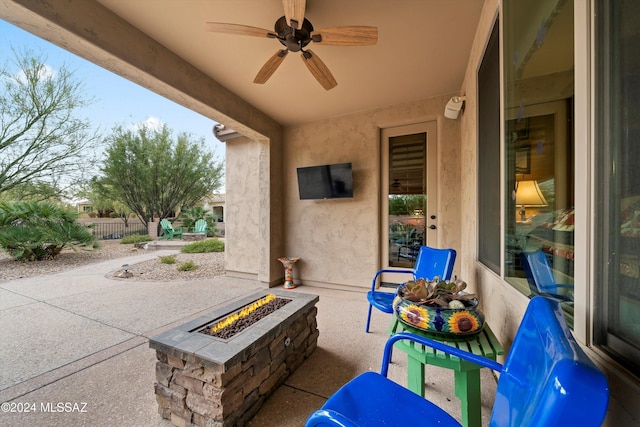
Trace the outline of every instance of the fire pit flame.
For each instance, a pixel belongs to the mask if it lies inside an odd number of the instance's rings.
[[[210,329],[211,333],[214,334],[219,331],[231,325],[237,321],[248,316],[259,308],[275,300],[276,296],[270,293],[264,297],[245,307],[238,312],[233,314],[226,317],[222,320],[214,324]]]

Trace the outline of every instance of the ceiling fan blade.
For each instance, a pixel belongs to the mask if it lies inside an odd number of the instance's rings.
[[[286,56],[289,51],[285,49],[283,50],[278,50],[264,65],[257,74],[253,82],[259,84],[264,84],[273,74],[282,62]]]
[[[282,0],[284,10],[287,24],[295,29],[300,29],[304,20],[305,11],[306,7],[306,0]]]
[[[374,45],[377,43],[378,33],[377,27],[369,26],[341,26],[339,27],[331,27],[315,32],[312,36],[312,40],[316,43],[320,43],[324,45],[337,46],[361,46]]]
[[[260,37],[276,38],[277,34],[272,31],[260,28],[238,24],[211,22],[206,22],[205,27],[206,31],[238,35],[244,35]]]
[[[311,73],[322,86],[328,91],[338,85],[332,74],[323,62],[310,50],[302,51],[302,59]]]

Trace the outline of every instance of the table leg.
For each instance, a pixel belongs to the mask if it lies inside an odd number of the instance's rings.
[[[455,371],[455,394],[460,399],[461,405],[461,413],[462,425],[465,427],[482,427],[480,387],[480,371],[478,369],[469,371]]]
[[[424,396],[425,388],[425,380],[424,365],[418,360],[408,355],[408,367],[407,371],[408,379],[408,389],[421,396]]]

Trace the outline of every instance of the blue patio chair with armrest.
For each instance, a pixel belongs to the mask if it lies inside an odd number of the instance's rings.
[[[385,269],[377,271],[372,280],[371,290],[367,292],[367,297],[369,304],[366,326],[366,332],[369,332],[371,314],[372,306],[385,313],[393,313],[392,302],[395,296],[395,293],[380,291],[375,288],[379,277],[384,273],[394,273],[411,274],[414,281],[419,278],[430,279],[437,277],[445,280],[449,280],[452,274],[456,257],[456,251],[453,249],[439,249],[426,246],[422,246],[419,251],[413,270],[405,269]]]
[[[347,427],[428,425],[449,426],[461,426],[456,420],[436,405],[387,378],[387,374],[394,343],[399,340],[410,340],[491,369],[500,373],[489,427],[504,427],[534,426],[538,427],[600,426],[605,417],[609,399],[609,389],[606,377],[590,360],[575,340],[565,321],[558,302],[547,298],[534,297],[529,304],[504,364],[454,348],[442,342],[405,332],[393,335],[388,339],[384,349],[381,373],[367,372],[356,377],[333,394],[320,409],[311,414],[305,427],[336,426]]]
[[[564,301],[573,301],[571,296],[564,295],[559,292],[560,289],[568,289],[573,290],[573,285],[560,284],[556,283],[555,277],[544,252],[540,251],[534,252],[524,252],[521,254],[523,259],[522,265],[531,291],[533,295],[538,295],[545,296]]]

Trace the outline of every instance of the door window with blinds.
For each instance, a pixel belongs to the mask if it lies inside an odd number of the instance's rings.
[[[418,251],[425,241],[425,182],[426,132],[413,134],[389,137],[389,171],[388,218],[389,240],[389,266],[396,267],[413,267]]]

